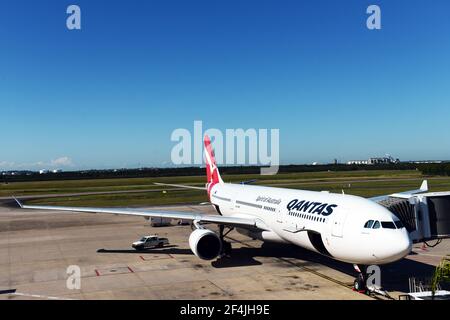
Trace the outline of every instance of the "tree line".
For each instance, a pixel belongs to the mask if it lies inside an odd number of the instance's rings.
[[[435,175],[446,176],[450,176],[450,161],[445,163],[425,164],[421,164],[420,167],[421,172],[425,175]]]
[[[84,179],[100,179],[123,178],[152,177],[198,176],[205,176],[205,167],[178,167],[176,168],[144,168],[132,169],[98,170],[69,171],[65,172],[40,174],[37,172],[18,172],[14,175],[2,175],[0,179],[3,183],[14,182],[37,181],[73,180]],[[424,165],[405,163],[399,163],[395,164],[354,165],[340,164],[314,165],[280,165],[278,173],[324,172],[325,171],[347,171],[370,170],[421,170],[424,174],[431,175],[450,175],[450,162],[443,169],[441,165],[430,164]],[[261,166],[223,166],[219,168],[222,175],[233,174],[260,174]]]

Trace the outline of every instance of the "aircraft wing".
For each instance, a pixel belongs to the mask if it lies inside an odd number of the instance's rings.
[[[428,184],[427,180],[424,180],[421,185],[419,189],[396,193],[388,195],[384,195],[370,198],[368,199],[375,202],[379,202],[391,197],[408,199],[409,198],[413,195],[423,193],[428,191]]]
[[[229,216],[211,215],[200,213],[191,212],[169,211],[151,210],[127,208],[106,208],[84,207],[47,206],[37,205],[26,205],[21,203],[18,199],[14,198],[21,208],[26,209],[49,210],[74,212],[95,213],[101,213],[119,215],[137,216],[146,217],[157,217],[175,219],[179,219],[195,221],[201,223],[212,223],[222,225],[247,228],[248,229],[252,228],[266,230],[270,230],[261,220],[251,217],[235,217]]]

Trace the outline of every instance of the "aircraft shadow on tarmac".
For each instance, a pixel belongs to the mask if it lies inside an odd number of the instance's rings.
[[[355,278],[357,274],[352,265],[348,263],[337,261],[333,259],[316,253],[297,246],[267,243],[263,243],[260,251],[254,253],[259,256],[282,258],[290,258],[299,259],[299,261],[290,261],[296,265],[315,269],[314,265],[320,264],[349,275]],[[381,272],[381,282],[384,289],[388,291],[396,291],[409,292],[409,277],[415,277],[419,279],[431,277],[435,269],[434,266],[405,258],[394,263],[380,266]]]
[[[97,253],[117,253],[138,254],[192,254],[192,251],[188,249],[179,249],[177,245],[168,245],[158,249],[157,248],[151,249],[136,250],[134,249],[106,249],[102,248],[97,250]]]
[[[434,274],[435,266],[405,258],[396,262],[380,266],[381,272],[381,282],[384,289],[388,291],[396,291],[409,292],[409,277],[415,277],[418,279],[423,279],[431,277]],[[352,265],[348,263],[337,261],[333,259],[299,247],[287,245],[267,243],[263,245],[264,253],[270,256],[281,258],[294,258],[307,262],[294,262],[300,266],[305,266],[319,264],[326,266],[351,276],[355,277],[357,274]],[[415,252],[410,255],[416,255]]]
[[[271,243],[262,243],[261,247],[248,247],[234,248],[230,257],[220,258],[210,263],[214,268],[229,268],[243,266],[249,266],[262,265],[262,263],[256,259],[259,257],[278,258],[286,268],[291,268],[295,266],[306,267],[318,271],[317,264],[323,265],[354,277],[358,275],[351,264],[338,261],[302,248],[297,246]],[[434,266],[408,259],[403,259],[394,263],[380,266],[381,270],[381,281],[385,290],[390,291],[398,291],[409,292],[409,277],[424,278],[431,277],[435,268]],[[96,252],[103,253],[125,253],[145,255],[146,254],[171,254],[192,255],[192,250],[179,248],[175,245],[165,247],[138,251],[136,250],[114,250],[100,249]]]
[[[252,256],[241,250],[242,249],[248,249],[246,248],[241,248],[233,251],[233,256],[230,258],[226,258],[218,259],[212,262],[211,265],[216,268],[234,267],[243,266],[261,265],[262,263],[256,260]],[[137,250],[129,249],[121,250],[111,249],[113,250],[105,249],[100,249],[96,251],[99,253],[116,253],[137,254],[145,256],[145,254],[160,254],[189,255],[193,255],[193,252],[189,249],[185,249],[179,248],[175,245],[171,245],[169,246],[165,246],[161,248],[148,249],[144,250]]]

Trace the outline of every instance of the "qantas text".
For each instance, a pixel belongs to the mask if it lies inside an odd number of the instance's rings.
[[[287,204],[287,209],[291,211],[292,210],[305,212],[327,216],[331,215],[333,213],[333,209],[337,207],[337,205],[336,204],[332,204],[317,202],[309,201],[294,199]]]

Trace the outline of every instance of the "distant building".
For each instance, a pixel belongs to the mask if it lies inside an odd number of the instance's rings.
[[[39,174],[45,174],[49,173],[49,170],[43,169],[41,170],[39,170]]]
[[[52,173],[60,173],[63,171],[60,169],[56,169],[52,170]]]
[[[19,171],[18,172],[14,171],[5,171],[7,172],[2,172],[2,175],[5,176],[11,176],[20,175],[24,173]]]
[[[351,160],[346,163],[349,165],[364,165],[368,164],[368,160]]]
[[[376,157],[370,158],[367,160],[351,160],[346,163],[349,165],[366,165],[385,164],[396,164],[400,162],[400,160],[399,159],[395,159],[390,156],[386,157]]]
[[[447,161],[439,160],[421,160],[417,161],[407,161],[407,163],[418,164],[441,164],[446,162]]]

